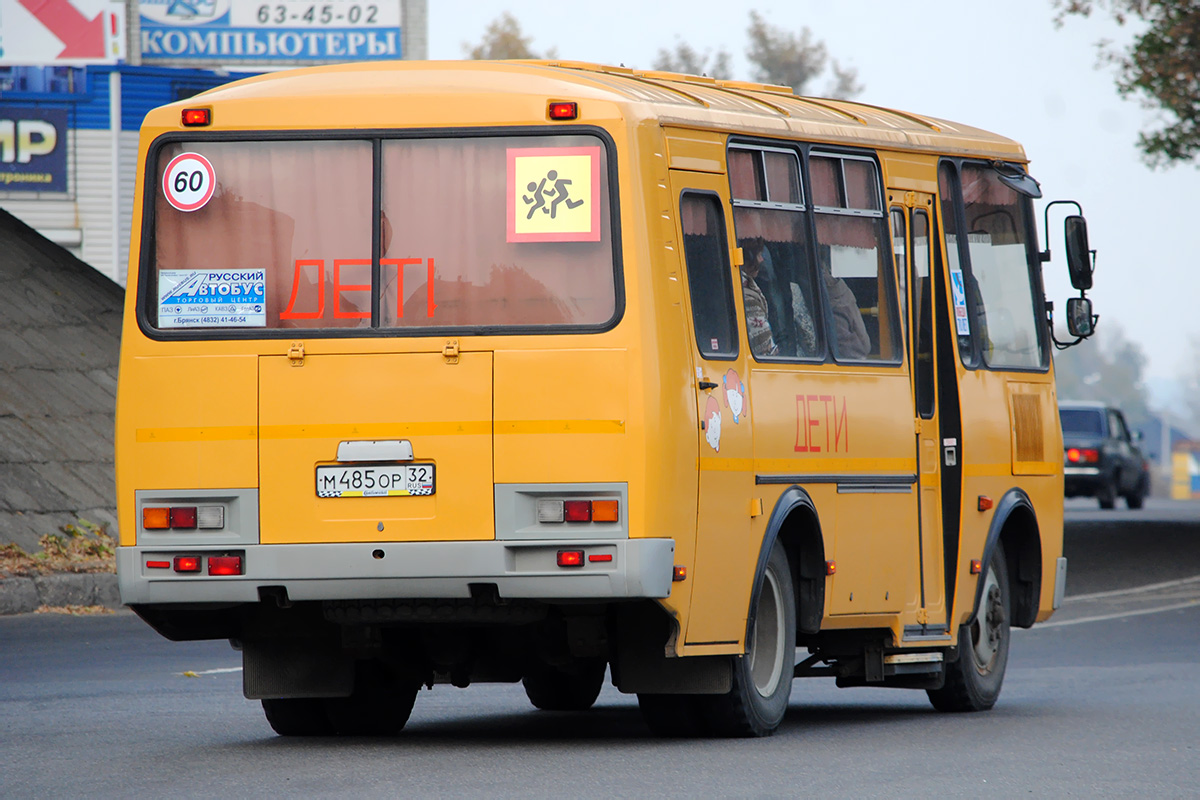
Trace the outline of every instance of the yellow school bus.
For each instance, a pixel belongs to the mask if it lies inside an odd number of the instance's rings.
[[[989,709],[1001,691],[1011,628],[1048,618],[1063,596],[1061,438],[1050,354],[1053,336],[1031,199],[1041,196],[1018,143],[965,125],[851,102],[802,98],[781,87],[571,62],[360,63],[289,71],[243,80],[151,112],[142,125],[115,431],[122,600],[170,640],[227,638],[243,653],[244,689],[280,735],[394,733],[405,724],[421,686],[519,680],[538,709],[587,710],[606,680],[636,697],[649,728],[665,735],[768,735],[781,723],[794,677],[831,676],[840,684],[924,689],[939,710]],[[1092,285],[1085,224],[1076,214],[1065,220],[1067,257],[1076,289]],[[1067,306],[1071,333],[1090,334],[1091,302],[1082,294]]]

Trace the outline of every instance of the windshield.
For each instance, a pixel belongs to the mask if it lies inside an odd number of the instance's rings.
[[[1064,433],[1099,436],[1103,435],[1101,410],[1096,409],[1060,409],[1060,418]]]
[[[607,150],[596,136],[410,138],[371,140],[217,141],[174,142],[158,149],[153,221],[154,244],[146,316],[159,329],[201,328],[232,329],[481,329],[545,327],[601,327],[615,318],[617,298],[609,201]]]

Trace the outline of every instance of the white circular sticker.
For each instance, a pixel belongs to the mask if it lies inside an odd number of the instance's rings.
[[[163,191],[169,203],[179,211],[190,212],[202,208],[211,198],[215,189],[215,172],[213,166],[202,154],[188,152],[180,154],[170,161],[164,173],[163,182]]]

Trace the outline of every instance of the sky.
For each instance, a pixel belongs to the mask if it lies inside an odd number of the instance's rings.
[[[732,57],[734,78],[751,79],[751,69],[744,56],[749,12],[756,9],[768,23],[793,32],[807,26],[842,65],[855,68],[864,90],[855,100],[968,124],[1015,139],[1023,145],[1046,198],[1037,207],[1041,247],[1045,247],[1042,207],[1048,199],[1074,199],[1082,205],[1096,257],[1095,288],[1088,293],[1100,318],[1099,331],[1113,321],[1148,354],[1147,376],[1153,385],[1185,374],[1194,355],[1189,337],[1200,337],[1200,316],[1182,308],[1187,297],[1200,297],[1200,271],[1184,214],[1188,193],[1200,188],[1200,171],[1190,164],[1157,171],[1145,166],[1135,145],[1138,132],[1155,123],[1153,113],[1117,95],[1111,68],[1097,68],[1097,41],[1129,42],[1135,28],[1121,28],[1107,16],[1073,17],[1056,29],[1051,0],[925,0],[918,4],[885,3],[880,0],[658,0],[609,0],[588,3],[539,0],[428,0],[428,53],[431,60],[464,58],[464,43],[478,44],[487,25],[507,10],[516,17],[536,52],[554,48],[559,58],[650,68],[659,51],[682,40],[701,52],[725,49]],[[1061,323],[1067,297],[1074,295],[1066,275],[1060,206],[1051,211],[1052,260],[1044,269],[1047,294]],[[819,95],[829,82],[819,77],[809,91]]]

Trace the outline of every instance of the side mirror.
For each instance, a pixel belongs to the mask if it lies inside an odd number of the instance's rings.
[[[1064,224],[1068,271],[1073,288],[1081,291],[1091,289],[1093,268],[1088,240],[1086,219],[1078,215],[1066,217]],[[1070,311],[1067,316],[1071,317]]]
[[[1067,324],[1069,333],[1073,336],[1079,338],[1086,338],[1094,334],[1094,320],[1091,300],[1084,297],[1078,298],[1068,298],[1067,303]]]

